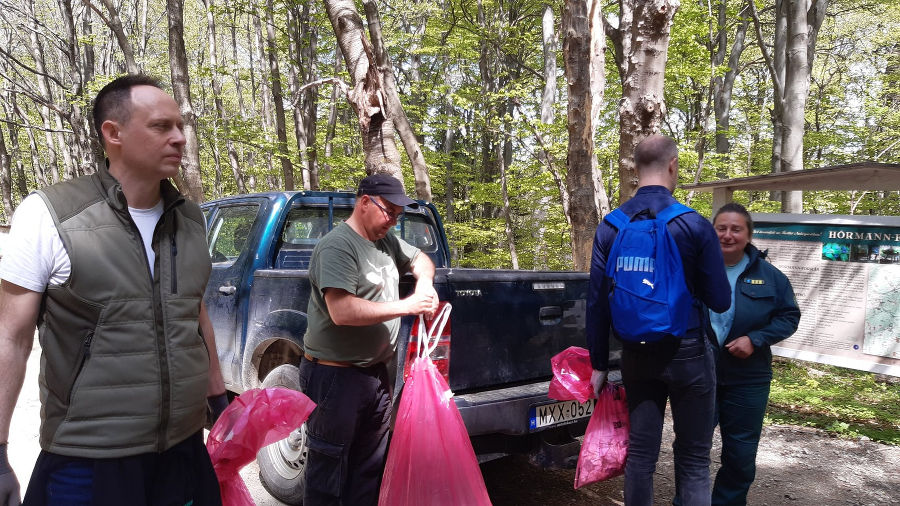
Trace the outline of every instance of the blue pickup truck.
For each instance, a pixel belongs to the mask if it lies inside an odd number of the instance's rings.
[[[584,428],[594,405],[553,401],[547,397],[551,356],[572,345],[583,346],[588,275],[584,273],[450,268],[448,241],[439,216],[433,204],[422,202],[418,209],[407,209],[392,232],[429,255],[436,265],[435,287],[440,299],[454,305],[450,321],[432,358],[447,379],[480,461],[515,453],[527,453],[536,464],[548,467],[574,466]],[[347,192],[276,192],[228,197],[201,205],[207,220],[209,248],[213,269],[204,299],[215,329],[217,347],[226,386],[234,395],[255,387],[281,386],[298,389],[298,365],[301,354],[309,294],[308,265],[316,241],[351,214],[356,196]],[[287,438],[264,449],[258,457],[262,482],[277,499],[299,505],[303,491],[302,472],[305,461],[304,432],[302,426]],[[402,320],[394,373],[395,397],[401,393],[405,371],[417,345],[412,316]],[[401,279],[401,293],[411,290],[413,279]]]

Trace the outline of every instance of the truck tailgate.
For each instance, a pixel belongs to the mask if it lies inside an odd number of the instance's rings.
[[[534,381],[551,377],[550,357],[570,346],[585,346],[585,309],[589,280],[589,273],[466,269],[440,269],[436,279],[446,280],[446,288],[440,291],[452,303],[451,326],[452,334],[449,373],[451,390],[458,393]]]

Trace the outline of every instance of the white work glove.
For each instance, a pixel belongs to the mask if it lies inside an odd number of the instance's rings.
[[[593,370],[591,375],[590,382],[592,389],[595,395],[595,397],[599,398],[599,394],[601,389],[606,382],[607,381],[608,371]]]

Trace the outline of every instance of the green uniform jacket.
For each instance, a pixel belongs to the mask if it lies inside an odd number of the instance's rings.
[[[95,174],[53,185],[39,192],[47,204],[71,262],[71,276],[61,285],[47,287],[38,321],[42,352],[39,382],[42,411],[40,442],[44,450],[61,455],[94,458],[112,458],[166,450],[202,429],[205,419],[209,356],[198,326],[200,305],[211,268],[202,213],[197,205],[184,199],[168,181],[161,182],[164,210],[154,232],[155,274],[151,275],[141,236],[129,213],[121,187],[104,166]]]
[[[800,311],[789,280],[781,271],[765,260],[766,252],[761,252],[751,243],[744,248],[749,257],[749,263],[736,282],[734,319],[725,343],[745,335],[749,337],[754,347],[754,352],[745,359],[736,358],[725,350],[721,350],[717,366],[718,383],[725,385],[769,383],[772,377],[772,355],[770,346],[791,336],[799,326]]]

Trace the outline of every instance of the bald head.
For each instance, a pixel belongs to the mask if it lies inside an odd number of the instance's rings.
[[[648,137],[638,144],[634,153],[634,161],[636,170],[642,175],[646,172],[652,171],[659,172],[664,171],[672,160],[677,158],[678,152],[677,146],[674,140],[668,137],[660,135],[653,135]]]
[[[638,187],[660,185],[674,192],[678,179],[678,152],[676,143],[671,138],[660,135],[652,135],[639,143],[635,149],[634,156],[635,168],[639,178]]]

